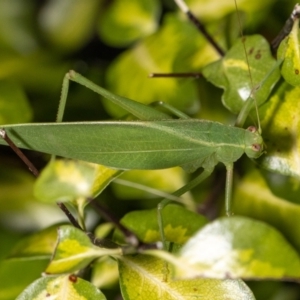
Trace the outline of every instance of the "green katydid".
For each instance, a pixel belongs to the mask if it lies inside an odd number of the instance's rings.
[[[247,129],[224,125],[220,123],[205,120],[191,119],[172,108],[172,112],[178,115],[179,119],[174,120],[168,115],[158,111],[154,108],[114,94],[106,90],[73,71],[66,74],[64,81],[58,118],[61,121],[68,92],[69,81],[71,80],[83,85],[118,105],[141,120],[139,121],[113,121],[58,123],[45,123],[4,125],[0,133],[3,138],[7,134],[17,147],[38,151],[69,158],[82,160],[100,164],[113,168],[124,170],[133,169],[161,169],[176,166],[181,166],[188,171],[192,172],[201,167],[203,171],[199,176],[174,193],[178,197],[195,186],[211,174],[215,166],[220,162],[224,164],[227,170],[226,184],[225,207],[227,215],[231,215],[231,196],[233,176],[233,165],[245,152],[248,157],[256,159],[263,154],[263,142],[260,132],[254,126]],[[0,138],[0,144],[6,144],[5,140]],[[244,119],[244,112],[241,119]]]
[[[119,105],[142,121],[113,121],[91,122],[53,123],[19,124],[1,126],[18,147],[100,164],[113,168],[126,170],[131,169],[161,169],[176,166],[182,166],[189,171],[194,171],[203,166],[206,177],[212,172],[216,164],[220,162],[224,163],[227,169],[226,213],[230,214],[230,199],[232,180],[233,163],[245,153],[251,158],[257,158],[263,153],[263,142],[260,133],[252,127],[246,130],[241,128],[228,126],[216,122],[194,119],[181,119],[173,120],[167,115],[158,111],[153,108],[120,96],[115,95],[93,83],[71,70],[65,77],[62,95],[62,104],[66,101],[69,79],[87,87]],[[0,144],[5,144],[3,139]],[[72,140],[68,139],[72,135]]]

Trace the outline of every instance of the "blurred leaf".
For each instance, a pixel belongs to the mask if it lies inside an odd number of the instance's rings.
[[[262,169],[263,170],[260,170],[267,184],[267,186],[274,195],[278,197],[292,202],[296,204],[300,204],[300,182],[298,178],[296,177],[291,176],[287,176],[277,173],[270,172]]]
[[[54,161],[51,161],[42,172],[36,182],[34,192],[35,196],[42,201],[52,202],[61,201],[73,201],[79,198],[93,198],[99,194],[115,177],[119,175],[122,171],[118,170],[113,170],[100,165],[92,164],[81,161],[65,160],[58,160]]]
[[[121,174],[125,172],[122,170],[111,169],[102,165],[96,165],[96,169],[95,180],[93,183],[92,190],[92,194],[94,198],[100,194],[108,185],[111,182]]]
[[[115,224],[111,223],[106,222],[108,223],[102,223],[98,226],[97,227],[94,231],[95,236],[98,238],[102,239],[106,237],[114,229],[114,225]]]
[[[226,217],[214,221],[198,231],[181,249],[180,254],[181,259],[195,268],[198,272],[199,276],[204,276],[223,279],[225,278],[264,279],[299,280],[300,276],[300,260],[298,254],[278,231],[274,228],[262,222],[256,221],[243,217]],[[184,274],[183,278],[189,278],[190,274]],[[180,273],[176,276],[182,277]],[[192,278],[196,275],[192,274]]]
[[[300,233],[300,206],[289,202],[282,198],[280,198],[272,193],[264,179],[258,171],[251,171],[238,184],[234,190],[234,200],[233,211],[237,214],[241,214],[266,222],[270,224],[282,232],[287,239],[300,251],[300,243],[299,239]]]
[[[76,50],[84,45],[93,35],[93,26],[95,26],[95,22],[99,11],[99,0],[87,0],[83,1],[79,0],[66,0],[62,1],[58,0],[50,0],[44,5],[39,17],[39,22],[44,35],[49,42],[61,52],[67,51],[67,52]]]
[[[173,105],[179,109],[189,113],[193,113],[197,112],[199,108],[196,82],[189,80],[184,80],[165,78],[148,78],[149,73],[168,73],[174,71],[174,60],[183,55],[187,57],[199,51],[202,47],[206,50],[206,44],[203,38],[198,37],[197,30],[187,23],[182,21],[170,14],[166,16],[161,30],[153,35],[145,39],[133,48],[122,53],[113,63],[108,70],[107,77],[108,89],[116,93],[146,104],[156,101],[163,101]],[[105,100],[104,104],[111,114],[120,115],[121,113],[119,108],[114,107]],[[217,56],[214,52],[210,51],[210,55],[205,56],[202,65],[215,60]],[[185,64],[184,68],[189,71],[190,66]],[[167,44],[169,47],[159,47],[163,44]],[[176,71],[180,70],[178,64],[176,64]],[[185,45],[184,49],[181,45]],[[191,36],[196,38],[191,39]]]
[[[294,86],[300,86],[300,66],[299,43],[299,19],[295,17],[295,20],[293,24],[293,28],[289,35],[282,41],[278,50],[277,57],[284,59],[281,71],[282,75],[286,82]]]
[[[58,236],[58,242],[56,248],[55,253],[51,261],[46,270],[47,274],[52,274],[69,273],[74,272],[85,267],[89,264],[95,259],[102,256],[107,255],[122,255],[122,250],[118,248],[112,249],[101,248],[96,246],[92,243],[87,235],[82,231],[78,229],[68,225],[59,227]]]
[[[159,195],[149,192],[146,187],[148,187],[157,190],[160,192],[172,193],[186,183],[186,175],[182,169],[183,168],[175,167],[177,168],[172,168],[160,170],[131,170],[124,173],[119,178],[125,180],[129,183],[144,185],[146,189],[139,189],[132,187],[128,184],[125,188],[122,184],[118,184],[119,181],[114,182],[112,185],[114,191],[118,198],[123,199],[135,199],[140,200],[145,199],[149,199],[161,197]],[[188,193],[181,197],[184,202],[191,207],[194,208],[194,204],[192,202],[191,195]]]
[[[70,275],[66,276],[55,276],[40,278],[33,283],[22,292],[15,300],[38,300],[50,298],[52,299],[69,300],[106,300],[106,298],[102,292],[98,290],[95,286],[88,282],[80,278],[75,275]]]
[[[3,79],[0,83],[0,124],[4,124],[23,123],[30,122],[32,118],[32,111],[30,105],[24,92],[20,85]]]
[[[262,129],[262,133],[266,146],[267,153],[259,159],[259,163],[263,168],[286,175],[300,177],[299,154],[299,140],[300,124],[298,116],[299,107],[300,88],[291,86],[286,83],[281,83],[276,92],[267,103],[260,108],[259,113]]]
[[[33,177],[26,169],[24,170],[10,166],[8,169],[3,162],[1,164],[2,168],[0,168],[0,187],[1,191],[0,196],[0,213],[7,213],[8,211],[19,210],[24,210],[25,207],[27,207],[29,202],[32,202],[33,198],[33,194],[32,192],[34,181]]]
[[[91,279],[91,283],[95,285],[96,287],[101,288],[109,288],[117,284],[119,279],[118,265],[116,260],[108,256],[107,256],[100,258],[93,266]]]
[[[33,281],[40,277],[41,273],[45,270],[45,268],[49,262],[50,256],[47,258],[39,258],[35,257],[26,259],[22,258],[12,259],[8,259],[0,261],[0,300],[15,300],[18,295]]]
[[[158,23],[158,18],[160,14],[160,2],[157,0],[153,1],[143,0],[116,0],[112,2],[100,20],[98,28],[101,37],[107,44],[118,47],[123,47],[133,42],[138,39],[151,34],[157,29]]]
[[[252,89],[259,87],[255,92],[255,98],[259,106],[266,101],[270,94],[273,87],[280,77],[280,72],[275,60],[273,59],[268,42],[261,36],[256,35],[244,37],[245,44],[248,54],[248,59],[251,70],[252,83],[249,77],[249,73],[247,61],[245,59],[244,47],[241,39],[228,51],[223,59],[213,63],[203,69],[203,75],[211,82],[215,85],[224,89],[224,93],[222,97],[222,101],[226,108],[227,108],[234,113],[239,113],[246,100],[250,97]]]
[[[37,38],[34,34],[32,20],[34,17],[34,1],[10,0],[2,0],[0,3],[0,48],[8,50],[22,54],[27,54],[32,52],[37,49],[38,45]]]
[[[189,6],[192,11],[200,18],[206,21],[216,20],[221,18],[227,14],[231,12],[235,12],[236,10],[235,2],[231,0],[224,0],[221,2],[217,0],[208,1],[206,0],[186,0],[186,2]],[[276,0],[257,1],[239,0],[238,3],[238,9],[247,12],[248,16],[252,12],[257,14],[270,6]]]
[[[57,239],[57,229],[58,225],[54,225],[52,226],[22,239],[14,246],[9,255],[10,258],[22,257],[43,256],[49,256],[53,253]]]
[[[235,300],[253,300],[255,299],[252,293],[245,283],[240,280],[224,280],[204,279],[182,280],[172,280],[169,275],[168,270],[164,261],[150,256],[140,255],[135,256],[126,256],[119,260],[120,283],[122,294],[124,300],[146,300],[167,299],[171,300],[186,299],[205,299],[224,300],[228,299]],[[167,276],[167,280],[163,279]]]
[[[175,243],[182,244],[186,242],[193,234],[207,223],[207,220],[202,216],[190,211],[179,205],[169,204],[162,211],[165,235],[167,240]],[[157,209],[150,209],[152,210],[134,211],[130,212],[121,219],[121,223],[127,228],[136,234],[140,240],[146,243],[151,243],[159,241],[160,239],[157,216]]]

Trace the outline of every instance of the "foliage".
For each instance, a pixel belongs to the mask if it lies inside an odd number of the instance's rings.
[[[179,198],[170,194],[197,176],[187,173],[178,166],[162,170],[117,170],[87,162],[64,160],[49,161],[49,155],[30,152],[25,153],[43,171],[36,181],[9,148],[1,146],[0,195],[0,239],[0,300],[21,299],[45,299],[51,296],[61,299],[116,299],[122,294],[123,299],[298,299],[300,292],[296,284],[300,279],[299,204],[300,189],[298,100],[299,96],[299,63],[298,20],[289,36],[280,44],[276,60],[270,50],[270,42],[257,33],[262,33],[270,40],[276,36],[292,11],[294,1],[267,0],[240,0],[238,4],[249,59],[245,62],[243,45],[238,38],[240,29],[233,0],[215,1],[190,0],[186,2],[226,53],[222,58],[171,1],[121,0],[110,1],[98,0],[53,0],[42,2],[15,0],[0,2],[0,106],[0,121],[3,125],[33,122],[54,122],[62,79],[67,70],[74,69],[113,93],[147,104],[162,100],[192,117],[234,125],[235,116],[243,107],[249,125],[257,125],[257,118],[252,105],[244,106],[253,86],[258,87],[253,96],[258,102],[265,153],[254,163],[244,156],[235,165],[233,196],[233,216],[224,218],[225,169],[221,164],[214,173],[197,187]],[[64,121],[94,121],[106,119],[135,119],[118,106],[79,85],[71,84]],[[40,130],[48,130],[46,125],[40,123],[32,136],[27,137],[25,125],[19,137],[25,148],[38,148],[26,144],[30,138],[43,146],[49,154],[72,144],[76,149],[79,135],[87,136],[81,152],[92,152],[95,133],[78,132],[73,126],[63,140],[65,144],[51,143]],[[163,228],[170,251],[158,250],[161,241],[157,219],[157,204],[165,197],[181,204],[169,204],[162,210]],[[201,72],[203,76],[197,79],[183,78],[147,78],[149,73]],[[78,218],[73,224],[62,214],[56,202]],[[158,107],[162,116],[169,112]],[[163,146],[166,139],[163,135],[160,142]],[[249,79],[248,63],[253,78]],[[126,139],[126,130],[119,135]]]

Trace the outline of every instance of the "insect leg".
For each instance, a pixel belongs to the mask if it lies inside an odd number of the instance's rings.
[[[231,163],[226,165],[226,178],[225,197],[225,211],[227,216],[229,216],[233,215],[233,214],[231,210],[232,190],[233,180],[233,163]]]
[[[172,113],[176,116],[182,119],[190,119],[190,117],[181,111],[177,109],[173,106],[169,104],[162,101],[158,101],[151,103],[151,106],[157,107],[155,106],[160,106],[166,109]]]
[[[198,185],[205,179],[210,176],[213,171],[213,167],[208,169],[204,169],[203,172],[187,184],[182,187],[173,193],[173,195],[178,196],[180,196],[192,189]],[[168,246],[166,240],[164,230],[164,226],[162,214],[162,211],[164,207],[173,201],[167,199],[163,199],[158,205],[157,210],[157,214],[158,224],[160,235],[163,245],[164,250],[168,251]]]

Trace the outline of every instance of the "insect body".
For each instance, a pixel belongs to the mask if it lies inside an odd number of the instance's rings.
[[[142,118],[142,121],[81,122],[69,123],[51,123],[8,125],[3,127],[6,133],[18,147],[39,151],[55,155],[97,163],[116,169],[159,169],[180,166],[191,172],[202,166],[204,171],[191,182],[177,191],[174,195],[179,196],[186,192],[210,175],[218,162],[224,163],[227,170],[225,204],[226,214],[231,215],[231,195],[233,175],[233,164],[245,153],[251,158],[258,158],[263,153],[263,142],[259,132],[252,127],[248,130],[221,124],[216,122],[193,119],[167,119],[169,116],[162,113],[153,108],[129,99],[113,94],[73,71],[66,74],[64,79],[60,110],[64,109],[70,79],[89,88],[129,111],[138,118]],[[0,140],[0,143],[5,144],[5,140]]]
[[[213,167],[219,161],[226,165],[231,164],[237,160],[245,153],[251,158],[256,158],[260,156],[263,148],[262,139],[257,131],[228,126],[215,122],[192,119],[182,120],[140,121],[85,122],[73,123],[59,123],[27,124],[11,125],[3,127],[14,142],[18,147],[101,164],[112,168],[123,169],[162,169],[180,165],[191,171],[206,165]]]

